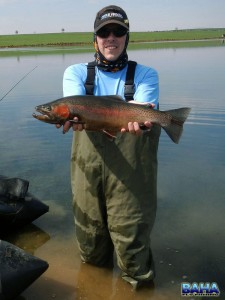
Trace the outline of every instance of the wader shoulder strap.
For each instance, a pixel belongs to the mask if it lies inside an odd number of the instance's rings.
[[[135,92],[134,78],[135,70],[137,63],[138,62],[132,61],[128,61],[128,67],[126,76],[126,80],[125,85],[124,94],[126,101],[134,99],[133,98],[133,96]]]
[[[135,93],[134,78],[135,70],[137,63],[134,61],[128,61],[128,67],[126,75],[126,79],[124,92],[124,96],[126,100],[126,101],[131,100],[133,99],[134,91]],[[94,93],[94,87],[95,73],[95,69],[96,63],[94,60],[93,62],[89,62],[87,66],[87,78],[85,84],[86,94],[89,95],[93,95]]]
[[[93,95],[94,93],[94,86],[95,74],[95,70],[96,62],[94,61],[90,62],[89,62],[87,66],[87,78],[85,84],[86,94],[89,95]]]

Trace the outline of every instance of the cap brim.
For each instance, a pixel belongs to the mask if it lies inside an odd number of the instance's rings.
[[[129,26],[120,21],[114,20],[109,20],[105,22],[104,22],[94,29],[95,34],[99,29],[100,29],[105,26],[109,24],[118,24],[127,29],[128,30],[129,30]]]

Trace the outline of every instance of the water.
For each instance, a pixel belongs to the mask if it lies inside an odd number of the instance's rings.
[[[50,207],[50,212],[40,218],[32,225],[6,238],[29,252],[49,262],[49,269],[21,295],[19,299],[61,299],[65,300],[76,299],[119,299],[156,300],[181,299],[181,282],[217,282],[221,292],[220,299],[224,299],[225,263],[224,215],[225,203],[225,153],[225,100],[224,83],[225,73],[224,46],[219,45],[210,47],[163,49],[129,51],[129,58],[158,69],[160,79],[160,109],[164,110],[189,105],[192,109],[189,119],[185,124],[184,132],[179,145],[174,145],[162,131],[159,149],[158,200],[157,218],[152,236],[152,246],[156,268],[155,287],[134,293],[129,286],[121,280],[119,270],[115,267],[113,271],[80,264],[75,238],[71,199],[69,162],[72,133],[64,135],[53,126],[39,122],[31,117],[35,106],[62,96],[62,78],[65,68],[74,63],[94,60],[92,53],[82,54],[35,54],[0,57],[0,98],[18,81],[34,67],[39,66],[11,92],[0,104],[0,174],[11,177],[20,177],[30,181],[29,191]]]

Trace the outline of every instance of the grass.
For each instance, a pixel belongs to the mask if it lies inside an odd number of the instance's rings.
[[[87,32],[78,32],[70,33],[65,32],[61,33],[56,33],[34,34],[26,34],[4,35],[0,35],[0,48],[9,47],[32,47],[55,46],[75,46],[82,47],[86,45],[91,45],[93,40],[93,33]],[[220,39],[225,32],[225,28],[220,28],[216,29],[199,29],[177,30],[169,31],[147,32],[130,32],[130,43],[150,42],[161,41],[171,41],[194,40]]]
[[[215,39],[222,38],[222,35],[225,34],[225,28],[221,28],[219,29],[200,29],[180,30],[166,31],[150,32],[146,32],[132,33],[131,36],[130,41],[138,42],[145,41],[169,41],[192,40],[196,40]]]
[[[0,38],[0,47],[30,47],[58,45],[79,45],[90,44],[90,42],[93,38],[93,34],[89,33],[81,33],[75,32],[77,33],[58,33],[36,34],[29,34],[1,35]]]

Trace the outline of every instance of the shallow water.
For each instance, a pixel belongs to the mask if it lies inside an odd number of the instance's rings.
[[[224,299],[225,263],[224,215],[225,201],[225,156],[224,152],[225,142],[225,101],[224,82],[225,74],[224,45],[211,47],[162,49],[129,51],[129,58],[158,69],[160,79],[160,109],[164,110],[184,106],[190,106],[192,110],[179,145],[174,145],[162,131],[159,149],[158,200],[157,218],[152,236],[152,246],[156,268],[156,278],[152,287],[133,292],[128,284],[122,281],[117,266],[113,270],[101,269],[80,263],[75,237],[71,201],[69,164],[72,133],[64,135],[53,126],[39,122],[31,117],[35,106],[62,96],[62,76],[66,67],[73,63],[93,60],[93,54],[76,54],[39,55],[0,57],[0,98],[18,81],[34,67],[39,66],[18,85],[9,94],[0,104],[0,175],[12,177],[20,177],[30,181],[29,191],[50,207],[50,211],[35,222],[18,233],[9,235],[7,239],[38,257],[48,261],[49,269],[22,294],[18,299],[61,299],[65,300],[76,299],[135,299],[139,300],[152,299],[156,300],[181,299],[181,282],[217,282],[221,292],[220,299]]]

